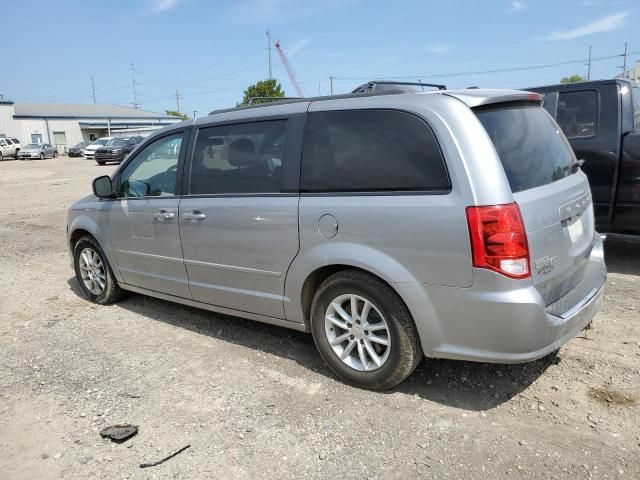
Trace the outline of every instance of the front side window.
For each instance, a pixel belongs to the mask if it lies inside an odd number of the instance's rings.
[[[130,198],[156,196],[174,196],[176,191],[177,168],[179,156],[183,138],[183,132],[161,138],[147,145],[125,168],[121,177],[120,188],[120,197]]]
[[[582,91],[559,93],[556,116],[556,120],[567,138],[572,138],[589,137],[595,135],[597,129],[598,113],[598,99],[596,90],[587,90]]]
[[[308,115],[304,139],[301,174],[301,191],[306,192],[368,192],[391,191],[442,191],[451,188],[443,156],[433,132],[423,121],[413,115],[404,112],[388,110],[350,110],[342,111],[315,112]]]
[[[281,193],[281,179],[284,160],[284,152],[286,120],[265,121],[201,128],[198,132],[192,160],[190,183],[190,194],[195,195],[222,194],[269,193]]]

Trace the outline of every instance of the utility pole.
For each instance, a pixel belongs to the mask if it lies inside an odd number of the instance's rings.
[[[272,70],[271,49],[271,39],[270,32],[268,29],[266,33],[268,44],[268,77],[270,81],[272,78]]]
[[[96,97],[95,90],[94,79],[95,78],[91,77],[91,85],[92,93],[93,103],[96,104]]]
[[[179,93],[178,89],[176,89],[176,95],[175,93],[176,101],[176,108],[178,113],[180,113],[180,102],[181,96]]]
[[[626,78],[626,74],[627,58],[627,46],[628,46],[627,42],[625,42],[624,47],[624,52],[623,57],[624,55],[623,69],[623,73],[622,77],[625,78]]]
[[[196,116],[197,110],[193,110],[193,117],[195,120]]]
[[[587,67],[588,65],[587,74],[587,80],[590,80],[591,70],[591,63],[592,51],[592,47],[590,44],[588,54],[588,60]]]
[[[332,95],[334,94],[333,89],[333,82],[334,78],[333,76],[329,76],[330,82],[330,95]]]
[[[137,84],[138,84],[135,79],[135,71],[133,62],[132,61],[130,65],[131,67],[131,77],[132,81],[133,97],[133,105],[134,109],[139,109],[137,88]]]

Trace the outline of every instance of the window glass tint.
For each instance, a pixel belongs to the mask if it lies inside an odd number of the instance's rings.
[[[177,165],[182,142],[183,134],[181,133],[161,138],[148,145],[126,166],[121,178],[120,197],[169,196],[175,195]]]
[[[448,176],[442,155],[433,133],[423,121],[412,115],[402,112],[382,110],[354,110],[344,111],[316,112],[309,114],[306,125],[302,161],[301,189],[307,192],[404,191],[444,190],[450,187]]]
[[[556,117],[556,120],[562,130],[568,138],[585,137],[594,136],[597,126],[597,93],[593,90],[586,91],[568,92],[559,94]]]
[[[633,113],[634,117],[634,130],[640,130],[640,88],[634,87],[632,90]]]
[[[276,193],[281,191],[281,181],[286,123],[285,119],[201,128],[198,133],[192,161],[190,184],[190,194],[259,193]]]
[[[554,121],[543,108],[536,106],[520,106],[504,107],[476,109],[475,112],[489,135],[499,156],[512,191],[517,192],[551,183],[571,174],[571,166],[574,160],[572,151],[565,137]]]

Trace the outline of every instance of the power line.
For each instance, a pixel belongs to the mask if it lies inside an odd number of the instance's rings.
[[[425,77],[430,78],[452,77],[463,76],[511,72],[518,71],[524,71],[556,67],[577,64],[585,64],[585,59],[572,60],[547,64],[531,65],[527,66],[475,71],[456,72],[433,74],[394,76],[382,76],[390,80],[396,79],[415,78]],[[616,55],[605,56],[590,59],[592,62],[618,58],[625,54],[618,54]],[[371,76],[367,77],[333,77],[342,80],[356,80],[371,79]],[[639,53],[639,52],[628,52],[628,55]]]

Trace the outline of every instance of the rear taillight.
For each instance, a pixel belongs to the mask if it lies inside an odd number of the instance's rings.
[[[530,277],[530,271],[529,252],[526,234],[519,208],[515,202],[510,204],[486,206],[477,206],[467,207],[466,211],[471,242],[474,267],[490,269],[509,277],[519,279]]]

